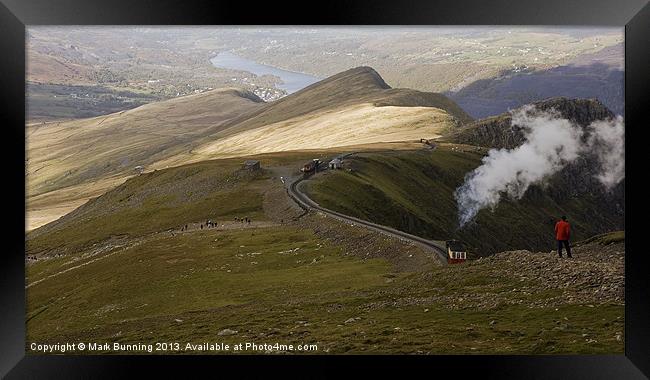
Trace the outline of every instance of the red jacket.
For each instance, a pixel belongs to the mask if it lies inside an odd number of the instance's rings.
[[[570,226],[568,222],[561,220],[556,223],[555,228],[556,236],[556,240],[569,240],[570,236]]]

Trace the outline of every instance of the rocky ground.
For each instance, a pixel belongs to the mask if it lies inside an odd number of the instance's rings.
[[[624,304],[624,265],[625,249],[624,242],[612,243],[605,245],[595,242],[576,247],[572,250],[573,258],[567,258],[565,252],[563,258],[559,258],[554,250],[548,253],[534,253],[527,251],[513,251],[500,253],[491,257],[477,260],[477,266],[484,262],[494,267],[493,270],[513,276],[522,282],[532,280],[533,287],[527,286],[516,290],[520,292],[533,291],[542,291],[550,289],[562,289],[562,296],[551,301],[565,303],[609,303]]]
[[[450,266],[448,271],[424,274],[428,280],[444,281],[448,284],[461,284],[468,278],[483,273],[485,278],[479,283],[464,287],[463,295],[441,293],[421,301],[425,303],[435,300],[452,309],[477,308],[482,309],[491,309],[504,305],[526,305],[531,308],[542,307],[555,307],[559,305],[578,304],[590,307],[600,304],[624,305],[624,269],[625,247],[624,240],[604,242],[597,240],[572,247],[573,258],[559,258],[556,251],[546,252],[532,252],[524,250],[502,252],[489,257],[481,258],[459,265]],[[513,282],[518,285],[510,286]]]
[[[300,224],[311,229],[320,237],[334,245],[343,247],[342,254],[364,259],[384,259],[391,263],[394,271],[399,272],[415,272],[424,271],[440,265],[436,258],[435,253],[422,249],[414,244],[373,231],[363,227],[345,223],[317,212],[312,212],[301,219]]]

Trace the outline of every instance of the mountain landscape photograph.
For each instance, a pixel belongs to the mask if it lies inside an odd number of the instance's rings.
[[[624,29],[619,27],[569,27],[469,26],[442,27],[30,26],[26,28],[25,227],[26,353],[35,355],[350,354],[623,354],[625,347],[625,166]]]

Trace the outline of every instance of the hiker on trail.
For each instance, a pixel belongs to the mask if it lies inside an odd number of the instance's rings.
[[[188,227],[187,223],[185,226],[185,230],[187,231]]]
[[[201,231],[203,228],[203,224],[201,224],[200,227]]]
[[[567,221],[566,216],[562,216],[560,221],[556,222],[555,229],[557,244],[557,251],[560,258],[562,257],[562,245],[566,248],[568,258],[572,258],[569,240],[570,238],[570,225]]]

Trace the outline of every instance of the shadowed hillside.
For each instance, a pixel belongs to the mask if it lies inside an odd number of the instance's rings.
[[[82,206],[61,218],[29,233],[28,254],[38,255],[45,253],[75,253],[91,244],[113,239],[128,238],[132,239],[145,234],[170,230],[189,223],[201,222],[211,218],[229,218],[246,215],[257,220],[262,216],[262,191],[258,188],[269,177],[266,171],[251,172],[240,169],[241,163],[237,161],[225,161],[218,164],[210,162],[146,173],[133,178],[100,196],[90,200]]]
[[[479,151],[469,146],[443,146],[431,151],[360,154],[348,160],[347,165],[351,172],[345,170],[328,173],[307,182],[308,194],[321,205],[327,208],[424,237],[440,240],[455,238],[467,242],[472,248],[474,254],[485,255],[509,249],[523,249],[547,251],[555,248],[553,227],[560,215],[567,214],[573,226],[573,237],[578,239],[624,227],[624,184],[613,193],[606,193],[598,188],[598,184],[567,190],[568,179],[559,174],[553,178],[546,189],[536,186],[531,187],[520,201],[502,200],[493,213],[488,209],[480,211],[475,221],[462,229],[458,229],[458,212],[453,193],[463,182],[466,173],[479,166],[484,150]]]
[[[523,128],[511,125],[512,113],[505,113],[500,115],[479,120],[452,131],[440,140],[445,141],[494,148],[512,148],[521,144],[524,140]],[[583,127],[596,120],[612,119],[615,115],[597,99],[572,99],[561,97],[548,99],[533,103],[537,109],[544,111],[556,110],[564,118]]]
[[[543,70],[518,72],[519,73],[505,72],[495,78],[477,80],[456,92],[446,94],[475,118],[482,118],[502,113],[520,106],[547,98],[561,96],[573,98],[597,98],[616,114],[624,115],[624,91],[623,44],[618,45],[605,48],[596,53],[580,56],[567,64]]]

